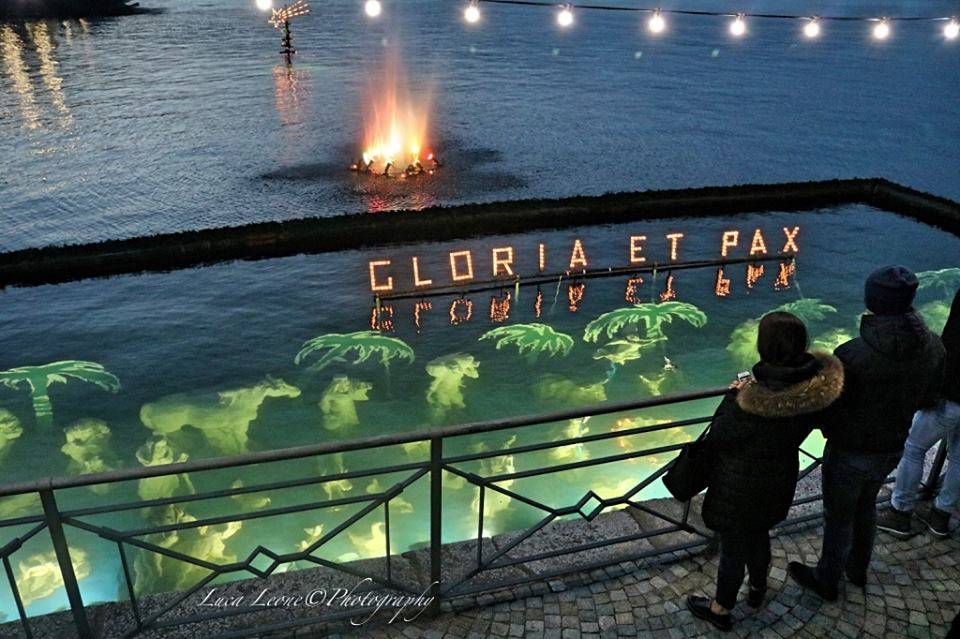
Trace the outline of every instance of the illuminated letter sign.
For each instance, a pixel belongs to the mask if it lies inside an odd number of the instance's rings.
[[[799,252],[799,248],[795,241],[796,238],[800,231],[800,227],[796,226],[791,230],[783,226],[783,231],[786,237],[786,241],[781,253],[795,252]]]
[[[665,236],[670,242],[670,257],[671,261],[676,261],[678,258],[678,246],[679,240],[684,237],[684,233],[672,233]]]
[[[571,254],[569,265],[569,269],[573,269],[579,266],[586,268],[588,265],[588,261],[585,255],[581,240],[579,238],[575,240]]]
[[[728,256],[728,250],[737,246],[739,238],[739,231],[733,230],[731,231],[725,231],[723,234],[721,244],[721,256],[725,258]]]
[[[377,278],[376,269],[379,267],[387,266],[391,265],[391,260],[377,260],[369,262],[369,272],[371,291],[377,292],[384,291],[389,291],[393,290],[393,280],[392,276],[388,276],[385,284],[379,284]]]
[[[449,258],[452,280],[455,282],[472,280],[474,276],[473,270],[472,253],[468,250],[453,252],[449,253]],[[457,262],[457,258],[465,258],[467,273],[460,273],[458,269]]]
[[[506,275],[514,275],[512,264],[514,259],[513,252],[513,247],[492,248],[493,277],[495,277],[499,274],[501,267]]]
[[[421,279],[420,274],[418,257],[413,257],[412,262],[415,286],[419,287],[422,286],[428,286],[433,283],[433,279]]]
[[[630,264],[643,264],[647,259],[641,255],[643,247],[641,243],[645,241],[648,238],[644,235],[639,236],[630,236]]]
[[[539,270],[542,274],[546,267],[546,248],[545,244],[541,243],[539,245]]]
[[[752,239],[750,251],[751,256],[758,254],[766,254],[767,250],[761,229],[756,229]]]

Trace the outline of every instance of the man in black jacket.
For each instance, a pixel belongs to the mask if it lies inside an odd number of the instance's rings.
[[[903,266],[888,266],[870,274],[865,286],[865,304],[870,312],[861,318],[860,336],[838,347],[834,354],[844,363],[845,389],[825,420],[824,431],[828,441],[824,452],[822,474],[824,513],[824,535],[821,557],[815,569],[796,562],[790,562],[789,573],[796,582],[828,600],[836,600],[839,581],[843,572],[854,585],[864,587],[876,530],[876,498],[886,478],[900,460],[913,416],[917,410],[935,405],[940,395],[944,371],[944,350],[940,338],[930,332],[912,306],[918,283],[916,276]]]
[[[960,290],[957,290],[942,337],[946,353],[946,371],[941,400],[934,408],[917,411],[906,442],[904,454],[898,467],[896,485],[891,501],[892,508],[882,513],[878,521],[878,528],[900,538],[908,538],[913,535],[913,514],[937,537],[949,537],[949,522],[951,514],[960,503]],[[944,483],[934,503],[929,506],[923,504],[917,505],[926,452],[939,441],[947,447],[949,462]]]

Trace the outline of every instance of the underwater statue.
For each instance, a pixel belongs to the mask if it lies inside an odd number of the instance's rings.
[[[47,387],[56,383],[65,383],[71,379],[87,382],[107,391],[115,393],[121,389],[117,377],[105,370],[103,366],[94,362],[74,360],[52,362],[44,365],[19,367],[0,372],[0,385],[15,389],[23,385],[29,390],[37,423],[47,427],[53,423],[53,409]]]
[[[441,417],[454,408],[465,408],[463,389],[465,382],[464,378],[478,379],[479,375],[478,370],[479,364],[473,356],[461,353],[456,353],[436,358],[427,364],[426,371],[433,378],[426,394],[426,399],[435,417]]]
[[[406,514],[410,514],[414,511],[412,504],[401,495],[398,495],[389,500],[390,507],[392,513]],[[380,485],[379,478],[375,476],[366,487],[367,494],[383,493],[385,489]]]
[[[308,367],[312,370],[320,370],[336,362],[342,363],[361,364],[375,355],[379,355],[379,362],[388,372],[391,360],[405,360],[412,364],[415,360],[413,349],[400,339],[382,335],[375,331],[359,331],[346,334],[334,333],[322,335],[306,342],[294,358],[295,364],[300,365],[309,357],[318,352],[326,350],[318,360]],[[351,353],[355,353],[350,361]]]
[[[114,465],[107,460],[113,457],[109,449],[110,430],[104,421],[89,418],[79,420],[64,430],[67,442],[61,447],[61,451],[70,459],[69,467],[72,473],[79,474],[85,474],[103,472],[113,469]],[[109,485],[102,484],[90,487],[95,493],[102,494],[109,490]]]
[[[919,289],[938,288],[944,296],[952,298],[958,288],[960,290],[960,267],[952,267],[938,270],[919,272],[916,274],[919,281]]]
[[[918,311],[929,329],[938,335],[942,333],[950,314],[951,306],[946,302],[937,300],[925,304],[919,307]]]
[[[528,362],[532,364],[536,362],[540,354],[545,353],[550,357],[557,355],[567,356],[574,345],[573,338],[566,334],[556,331],[548,325],[537,323],[517,324],[495,328],[483,334],[478,340],[495,340],[497,350],[511,344],[517,347],[518,354],[526,356]]]
[[[230,497],[247,510],[259,510],[267,507],[271,505],[273,499],[259,492],[257,493],[244,493],[233,495]],[[238,489],[244,487],[244,482],[238,478],[231,484],[231,488]]]
[[[0,460],[4,457],[17,439],[21,437],[23,430],[19,420],[13,413],[6,409],[0,407]]]
[[[28,493],[0,498],[0,519],[5,519],[27,515],[42,514],[41,502],[37,493]]]
[[[664,366],[654,375],[649,375],[642,374],[638,376],[640,382],[652,396],[660,396],[664,394],[665,386],[669,386],[678,379],[679,373],[677,368],[670,359],[664,356]]]
[[[611,362],[612,372],[608,377],[608,381],[612,378],[617,366],[622,366],[631,361],[640,359],[645,351],[650,350],[660,342],[664,342],[667,338],[648,339],[630,335],[624,338],[612,340],[597,349],[593,356],[595,360],[605,359]]]
[[[587,324],[583,338],[587,342],[597,342],[602,335],[611,340],[623,329],[629,326],[643,326],[643,336],[653,340],[662,340],[667,338],[663,331],[663,326],[672,322],[676,318],[689,323],[696,328],[702,328],[707,322],[707,316],[695,306],[686,302],[667,301],[658,303],[642,303],[604,313]]]
[[[28,606],[33,602],[49,597],[58,591],[64,585],[55,552],[51,551],[34,554],[18,562],[17,581],[21,598],[24,606]],[[91,569],[86,551],[72,546],[70,552],[73,568],[78,581],[83,580],[91,574]]]
[[[145,478],[138,481],[138,494],[141,500],[151,500],[172,497],[178,495],[195,494],[195,489],[187,474],[179,474]],[[142,445],[136,452],[136,458],[144,466],[154,466],[185,462],[190,456],[186,453],[176,454],[168,440],[161,437],[155,437]]]
[[[484,513],[484,534],[486,535],[498,532],[493,521],[500,514],[511,509],[513,499],[497,491],[488,489],[485,492],[483,515]],[[487,478],[516,472],[513,454],[505,454],[480,460],[480,475]],[[472,511],[479,514],[480,510],[479,499],[479,489],[476,489],[471,505]],[[491,449],[487,442],[481,442],[474,446],[475,452],[485,452]],[[510,450],[516,441],[516,436],[512,436],[499,449],[504,450]],[[500,487],[506,489],[515,483],[516,479],[506,479],[495,484]]]
[[[730,342],[726,348],[739,368],[748,368],[760,360],[756,347],[759,324],[759,318],[749,318],[734,328],[730,336]],[[837,309],[815,298],[804,298],[772,308],[769,312],[781,311],[793,314],[803,321],[807,325],[808,329],[813,322],[824,320],[829,313],[836,313]]]
[[[351,379],[345,376],[336,376],[324,391],[319,405],[323,415],[324,428],[328,430],[337,430],[358,425],[360,421],[356,409],[356,402],[368,401],[368,392],[373,388],[370,383]]]
[[[300,542],[297,547],[299,552],[303,552],[309,549],[309,548],[323,537],[324,527],[323,523],[315,526],[303,529],[307,536],[305,539]]]
[[[256,419],[262,404],[267,397],[278,397],[295,398],[300,396],[301,390],[279,379],[269,377],[262,382],[251,387],[224,391],[212,396],[199,396],[191,394],[173,394],[141,407],[140,418],[143,424],[157,435],[169,435],[189,426],[199,430],[213,447],[227,454],[247,452],[249,424]]]
[[[810,349],[832,353],[839,346],[844,343],[853,339],[854,335],[851,331],[841,328],[834,328],[814,338],[811,342]]]
[[[549,454],[550,458],[554,460],[580,460],[589,458],[589,451],[585,448],[583,443],[575,443],[550,449]],[[588,415],[587,417],[570,419],[563,431],[562,439],[578,438],[587,435],[590,430],[586,425],[590,418]]]
[[[619,437],[615,439],[619,447],[625,450],[645,450],[692,441],[693,437],[682,427],[674,427],[665,429]],[[622,418],[617,420],[612,428],[613,432],[622,431],[655,426],[667,423],[671,420],[643,417]],[[632,458],[630,462],[651,463],[661,463],[666,460],[658,455]]]
[[[226,542],[242,529],[242,523],[235,521],[213,526],[206,526],[150,535],[146,541],[175,552],[219,565],[226,565],[237,561],[236,555],[228,553]],[[155,593],[187,590],[209,576],[210,570],[166,555],[145,550],[138,553],[134,562],[135,586],[138,593]],[[170,514],[162,523],[167,524],[186,523],[197,521],[194,517],[175,507],[166,511]]]
[[[387,540],[385,533],[385,525],[382,521],[371,524],[369,534],[358,534],[348,530],[348,536],[355,549],[355,553],[358,558],[362,559],[382,557],[386,556]],[[391,544],[391,555],[395,552]]]
[[[605,402],[607,398],[604,381],[591,384],[580,385],[570,379],[554,374],[548,374],[541,377],[534,385],[534,391],[537,397],[543,400],[555,400],[570,404],[587,404]]]
[[[353,485],[351,481],[347,479],[324,481],[321,485],[329,500],[333,500],[341,498],[350,493],[353,489]],[[332,472],[327,472],[321,471],[321,475],[339,475],[347,472],[344,461],[344,453],[335,453],[331,455],[333,466]],[[335,510],[340,507],[334,507]]]

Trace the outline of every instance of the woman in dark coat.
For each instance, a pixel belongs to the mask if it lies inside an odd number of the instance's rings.
[[[730,611],[735,605],[746,567],[750,575],[748,602],[753,608],[761,605],[766,592],[770,555],[769,530],[786,518],[794,496],[799,469],[798,447],[818,423],[818,415],[838,398],[843,386],[843,367],[838,359],[825,353],[807,353],[807,331],[801,320],[789,313],[775,312],[763,317],[759,325],[757,348],[762,360],[753,367],[753,377],[745,382],[735,384],[719,406],[704,442],[703,452],[713,458],[713,467],[702,509],[704,523],[717,533],[720,541],[720,556],[715,599],[689,596],[686,605],[695,614],[723,630],[732,630]]]

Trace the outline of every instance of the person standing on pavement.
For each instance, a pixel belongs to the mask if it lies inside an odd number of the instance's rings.
[[[874,543],[876,527],[876,500],[883,483],[900,460],[914,412],[935,406],[940,396],[944,370],[944,349],[939,337],[930,332],[912,306],[918,284],[916,275],[903,266],[889,266],[873,271],[865,283],[865,303],[869,312],[861,318],[860,336],[838,347],[834,353],[843,363],[845,378],[844,391],[830,412],[824,431],[827,439],[822,466],[824,529],[821,557],[815,568],[796,562],[789,563],[788,573],[796,583],[830,601],[837,600],[839,581],[843,575],[854,585],[864,588]]]

